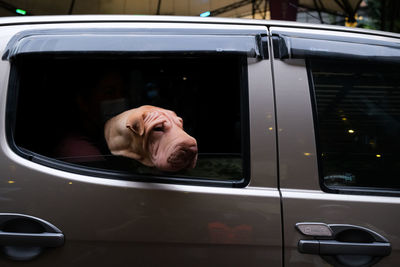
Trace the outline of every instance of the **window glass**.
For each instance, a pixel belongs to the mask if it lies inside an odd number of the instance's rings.
[[[314,88],[317,111],[317,134],[319,134],[319,152],[323,181],[326,186],[335,186],[358,187],[380,189],[400,189],[400,181],[398,177],[400,166],[400,77],[398,73],[399,66],[394,64],[366,61],[355,61],[321,60],[311,59],[309,63]]]
[[[19,79],[14,138],[16,145],[26,151],[64,162],[66,167],[76,165],[120,173],[144,176],[148,175],[215,179],[224,180],[242,180],[245,175],[244,141],[243,134],[246,130],[243,124],[244,116],[242,104],[246,102],[243,84],[247,84],[245,72],[246,58],[242,56],[192,55],[147,56],[113,57],[90,55],[81,57],[42,54],[38,56],[24,55],[17,57],[15,64]],[[195,168],[186,167],[178,170],[167,170],[159,168],[124,155],[113,154],[105,138],[104,126],[107,121],[127,110],[138,108],[144,105],[150,105],[175,112],[173,124],[180,125],[180,117],[183,121],[183,131],[196,140],[198,153]],[[157,140],[165,137],[166,130],[153,125],[152,133],[145,131],[140,145],[134,145],[141,151],[136,153],[141,157],[141,153],[166,153],[168,160],[177,156],[164,147],[174,142],[173,136],[164,144],[152,149],[148,148]],[[149,121],[150,116],[148,111],[142,118]],[[163,122],[161,127],[166,127],[167,122]],[[180,131],[178,139],[183,135]]]

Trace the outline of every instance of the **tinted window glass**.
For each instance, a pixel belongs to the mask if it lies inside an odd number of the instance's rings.
[[[165,176],[216,179],[225,180],[240,180],[244,178],[244,164],[243,133],[247,130],[242,123],[244,119],[242,103],[246,99],[243,93],[246,76],[244,72],[247,60],[243,56],[190,56],[186,55],[166,56],[159,55],[122,58],[123,57],[88,56],[84,57],[41,55],[39,56],[20,56],[15,63],[19,79],[16,122],[14,139],[17,146],[28,151],[64,162],[66,167],[71,164],[143,177],[150,176]],[[150,105],[173,111],[183,119],[183,130],[197,140],[198,156],[196,168],[177,171],[166,171],[151,167],[130,158],[111,154],[104,137],[104,123],[110,118],[130,109],[137,108],[143,105]]]
[[[323,181],[326,186],[348,186],[393,189],[400,189],[400,181],[398,177],[400,162],[399,152],[400,148],[400,77],[398,73],[399,66],[394,64],[357,61],[311,60],[309,64],[313,81],[317,110],[317,122],[319,137],[319,150]]]

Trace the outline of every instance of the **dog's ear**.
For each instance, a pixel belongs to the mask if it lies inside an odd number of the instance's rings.
[[[145,130],[144,119],[144,114],[140,112],[135,112],[129,116],[127,121],[126,126],[128,128],[136,134],[140,136],[143,136]]]

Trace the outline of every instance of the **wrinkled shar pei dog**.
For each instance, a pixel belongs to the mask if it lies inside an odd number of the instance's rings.
[[[136,160],[149,167],[155,167],[160,170],[172,172],[196,167],[197,155],[198,150],[196,140],[183,130],[183,120],[172,111],[153,106],[146,105],[126,111],[112,118],[106,122],[104,129],[104,134],[108,147],[113,155],[118,155],[128,157]]]

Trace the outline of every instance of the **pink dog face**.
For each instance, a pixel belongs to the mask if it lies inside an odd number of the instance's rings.
[[[183,129],[183,121],[174,112],[156,107],[150,106],[142,106],[142,107],[124,112],[108,121],[105,127],[105,135],[109,148],[113,154],[126,156],[137,160],[148,166],[154,166],[159,169],[165,171],[178,171],[184,169],[195,167],[197,159],[197,143],[195,139],[187,134]]]
[[[183,129],[183,121],[172,111],[157,109],[147,113],[144,117],[145,132],[148,132],[144,142],[147,146],[151,160],[156,168],[166,171],[175,171],[187,168],[195,168],[197,157],[197,144],[195,139],[187,134]]]

